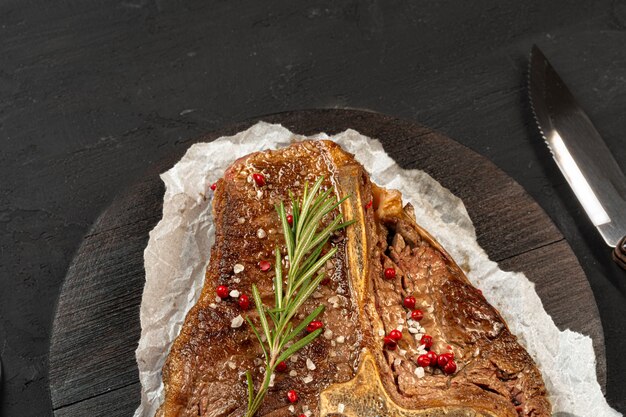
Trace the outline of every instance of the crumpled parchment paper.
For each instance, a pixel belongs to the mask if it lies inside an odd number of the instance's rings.
[[[592,414],[596,417],[621,416],[608,406],[596,378],[594,354],[590,337],[569,330],[559,331],[552,319],[545,311],[532,283],[521,273],[503,272],[487,255],[477,242],[474,228],[462,201],[423,171],[401,169],[386,153],[378,140],[365,137],[351,129],[330,138],[356,156],[370,174],[373,181],[381,186],[401,190],[405,201],[414,204],[417,221],[439,241],[459,263],[469,265],[469,278],[502,314],[511,329],[538,364],[548,389],[555,415],[584,417]],[[144,253],[146,280],[140,312],[142,332],[136,354],[142,386],[141,404],[135,413],[135,417],[152,417],[163,399],[161,370],[172,343],[178,334],[187,312],[195,303],[203,285],[205,271],[214,237],[209,186],[219,178],[234,160],[255,151],[284,147],[293,141],[305,139],[281,126],[261,122],[234,136],[220,138],[210,143],[194,144],[176,165],[161,176],[166,186],[162,220],[150,233],[149,243]],[[329,138],[323,132],[314,138]]]

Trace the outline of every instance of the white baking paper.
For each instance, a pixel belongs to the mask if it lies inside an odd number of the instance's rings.
[[[569,330],[559,331],[552,319],[545,311],[532,283],[522,273],[504,272],[487,255],[477,242],[474,228],[462,201],[423,171],[401,169],[386,153],[378,140],[365,137],[352,129],[330,138],[355,155],[370,174],[373,181],[381,186],[401,190],[405,201],[413,203],[418,223],[430,232],[460,264],[469,266],[469,278],[500,311],[511,329],[538,364],[548,389],[555,416],[605,417],[622,415],[608,406],[596,378],[594,354],[590,337]],[[187,311],[192,307],[200,293],[214,235],[211,211],[212,194],[209,188],[234,160],[255,151],[284,147],[293,141],[305,139],[281,126],[260,122],[247,130],[230,137],[222,137],[210,143],[194,144],[176,165],[161,176],[166,186],[163,208],[163,218],[150,234],[149,242],[144,254],[146,281],[140,310],[142,333],[136,353],[142,387],[141,404],[135,413],[135,417],[152,417],[163,399],[161,370],[172,343],[179,332]],[[329,138],[322,132],[314,138]]]

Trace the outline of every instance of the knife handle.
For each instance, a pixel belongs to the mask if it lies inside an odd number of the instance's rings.
[[[624,236],[618,243],[615,248],[613,252],[613,259],[622,269],[626,270],[626,236]]]

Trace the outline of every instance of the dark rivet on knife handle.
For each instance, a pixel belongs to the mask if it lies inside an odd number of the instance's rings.
[[[616,246],[613,252],[613,260],[622,268],[626,271],[626,236],[624,236],[619,242]]]

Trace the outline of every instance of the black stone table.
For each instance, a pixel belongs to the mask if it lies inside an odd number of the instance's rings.
[[[550,1],[400,2],[351,1],[281,2],[183,0],[104,0],[99,2],[26,0],[4,0],[0,5],[0,350],[3,363],[0,415],[10,417],[48,416],[54,414],[48,386],[48,356],[52,321],[61,285],[77,248],[98,216],[125,189],[167,156],[184,151],[197,137],[231,123],[265,114],[308,108],[362,108],[389,114],[434,128],[487,158],[522,185],[549,215],[576,254],[595,295],[603,327],[606,350],[606,394],[610,404],[626,413],[626,361],[626,274],[611,262],[609,254],[551,159],[533,125],[525,92],[525,69],[531,44],[539,45],[577,95],[621,165],[626,171],[626,118],[626,3],[620,0],[585,2]]]

